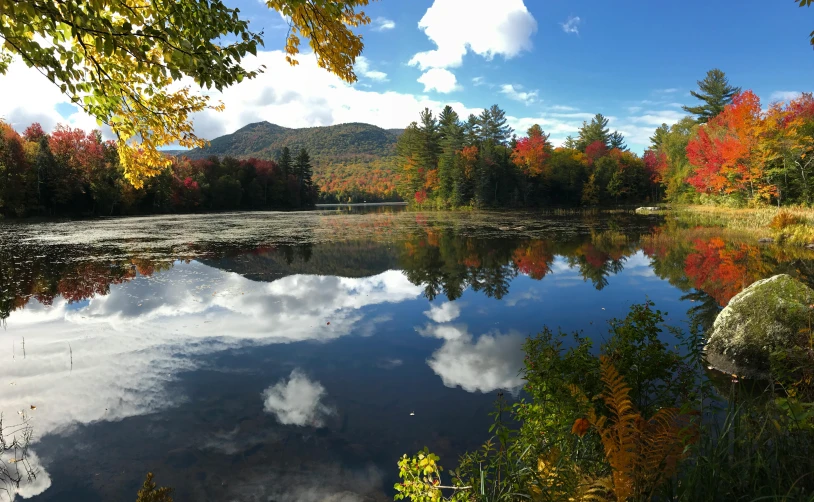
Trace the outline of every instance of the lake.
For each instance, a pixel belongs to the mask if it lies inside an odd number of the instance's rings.
[[[755,280],[786,272],[814,286],[814,251],[759,244],[715,228],[689,228],[668,217],[621,213],[411,212],[402,207],[376,206],[367,208],[330,208],[298,213],[237,213],[41,223],[0,223],[0,406],[6,427],[28,417],[34,433],[29,459],[40,470],[36,481],[21,484],[20,495],[39,501],[133,500],[147,472],[154,472],[159,485],[175,487],[175,500],[322,501],[345,502],[391,500],[398,457],[427,446],[452,468],[459,454],[485,440],[496,393],[521,398],[522,341],[545,326],[582,331],[599,343],[607,337],[609,319],[623,317],[631,304],[652,300],[672,325],[707,327],[730,298]]]

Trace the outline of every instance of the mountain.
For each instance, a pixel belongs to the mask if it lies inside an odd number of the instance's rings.
[[[321,190],[321,201],[328,202],[398,200],[395,191],[395,145],[403,129],[383,129],[370,124],[352,123],[329,126],[293,129],[284,127],[264,121],[250,124],[232,133],[211,140],[209,146],[182,152],[172,152],[193,159],[202,159],[213,155],[241,158],[255,157],[260,159],[277,160],[283,147],[288,146],[294,156],[302,147],[309,151],[314,169],[314,179]]]

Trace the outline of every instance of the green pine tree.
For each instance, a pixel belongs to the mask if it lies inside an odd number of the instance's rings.
[[[419,129],[422,135],[422,147],[419,152],[418,159],[420,165],[426,172],[437,168],[439,152],[440,149],[439,144],[440,135],[439,130],[439,125],[431,110],[425,108],[420,114],[420,124]]]
[[[293,164],[291,152],[288,146],[284,146],[282,150],[280,157],[278,161],[278,164],[285,179],[287,179],[288,175],[293,173]]]
[[[464,143],[464,130],[460,122],[458,114],[449,106],[445,106],[439,117],[439,133],[440,137],[439,142],[441,152],[438,163],[439,177],[440,184],[439,191],[439,196],[444,202],[448,202],[453,192],[456,176],[455,170],[456,166],[456,158]]]
[[[649,138],[651,142],[651,148],[654,150],[659,150],[666,139],[666,138],[670,133],[670,127],[665,123],[664,123],[656,129],[653,136]]]
[[[466,146],[471,146],[478,145],[481,137],[481,129],[480,118],[472,114],[470,114],[464,126],[464,138]]]
[[[741,88],[730,85],[724,72],[716,68],[708,71],[706,77],[698,83],[700,93],[692,90],[690,94],[704,103],[695,107],[687,106],[683,106],[683,110],[689,113],[696,115],[698,123],[705,123],[722,112],[726,105],[731,103],[735,95],[741,92]]]
[[[608,126],[609,119],[598,113],[592,118],[590,124],[584,121],[582,126],[579,131],[579,138],[577,142],[578,149],[584,151],[587,146],[599,140],[606,145],[609,145],[610,136]]]
[[[312,206],[315,202],[313,195],[313,180],[312,182],[313,171],[310,160],[310,156],[305,148],[300,150],[294,164],[294,172],[297,177],[299,188],[301,206]]]
[[[616,148],[622,151],[626,151],[628,148],[625,143],[625,139],[623,135],[617,131],[614,131],[609,137],[609,148]]]

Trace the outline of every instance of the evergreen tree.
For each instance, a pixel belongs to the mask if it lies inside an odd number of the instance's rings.
[[[584,121],[582,126],[579,131],[579,138],[576,144],[580,150],[584,151],[587,146],[597,141],[600,141],[608,146],[610,137],[609,133],[608,124],[609,120],[600,113],[598,113],[592,118],[590,124]]]
[[[563,147],[569,149],[578,149],[578,141],[574,139],[570,134],[569,136],[567,136],[563,144]]]
[[[419,162],[418,158],[422,149],[423,135],[416,122],[412,122],[399,137],[396,147],[397,157],[397,165],[399,169],[400,176],[399,176],[396,189],[399,194],[406,202],[414,199],[415,195],[421,188],[423,181],[419,175]]]
[[[649,138],[651,142],[651,148],[654,150],[659,150],[664,142],[666,138],[670,133],[670,127],[665,123],[664,123],[656,129],[653,136]]]
[[[288,146],[284,146],[282,150],[280,157],[278,161],[278,165],[281,170],[283,174],[284,179],[288,178],[289,174],[293,174],[293,164],[291,152]]]
[[[422,135],[422,147],[420,151],[418,161],[425,172],[437,168],[439,151],[439,140],[440,136],[439,129],[439,125],[431,110],[425,108],[420,114],[420,124],[419,129]]]
[[[729,83],[724,72],[717,68],[707,71],[706,77],[698,83],[700,93],[692,90],[690,94],[704,103],[697,106],[683,106],[683,110],[697,116],[698,123],[705,123],[722,112],[726,105],[731,103],[735,95],[741,92],[741,88],[732,86]]]
[[[55,204],[54,195],[59,176],[57,163],[51,150],[47,136],[42,136],[39,140],[39,146],[35,162],[35,166],[37,174],[37,185],[38,203],[42,207],[51,215]]]
[[[453,189],[456,176],[455,170],[457,153],[463,148],[464,138],[464,129],[460,123],[459,116],[450,106],[446,106],[443,110],[439,118],[439,124],[440,148],[441,152],[438,163],[439,177],[440,184],[439,191],[439,196],[445,200],[451,196]]]
[[[481,135],[480,118],[471,113],[463,127],[464,129],[464,141],[467,146],[473,146],[479,143]]]
[[[312,179],[313,173],[312,167],[310,161],[310,157],[306,149],[302,148],[299,153],[294,164],[294,170],[298,181],[300,197],[300,204],[303,206],[311,206],[315,202],[312,197],[313,191],[313,183]]]
[[[480,116],[481,134],[482,141],[490,141],[496,145],[505,145],[511,136],[513,129],[507,125],[507,120],[505,116],[505,112],[496,105],[492,105],[489,109],[485,109]]]
[[[622,151],[629,150],[625,143],[625,139],[623,135],[617,131],[614,131],[609,137],[609,145],[610,149],[616,148]]]

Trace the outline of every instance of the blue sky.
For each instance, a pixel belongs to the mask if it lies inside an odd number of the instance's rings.
[[[557,144],[578,128],[582,120],[600,111],[611,118],[611,127],[625,133],[632,149],[641,153],[652,130],[661,122],[673,123],[683,115],[679,105],[694,102],[688,93],[711,67],[725,70],[732,83],[755,91],[766,103],[812,89],[814,78],[814,53],[807,38],[814,25],[814,8],[799,8],[793,0],[723,2],[714,0],[612,2],[593,0],[380,0],[364,8],[374,23],[361,29],[365,43],[364,56],[357,62],[358,83],[347,85],[317,67],[311,55],[304,53],[297,68],[287,67],[282,53],[287,27],[281,16],[257,0],[226,0],[229,5],[239,7],[255,31],[263,31],[267,47],[251,64],[265,64],[268,69],[260,78],[212,96],[227,106],[225,113],[206,112],[195,118],[196,130],[209,139],[234,130],[250,122],[265,120],[294,128],[357,121],[388,127],[405,127],[426,106],[437,110],[449,103],[463,116],[496,103],[506,110],[519,135],[532,123],[540,123]],[[61,119],[80,125],[87,123],[57,95],[53,104],[26,79],[17,81],[18,91],[36,96],[25,110],[24,101],[0,106],[0,114],[16,126],[32,116],[39,116],[46,126]],[[0,79],[0,91],[8,91],[12,71]]]

